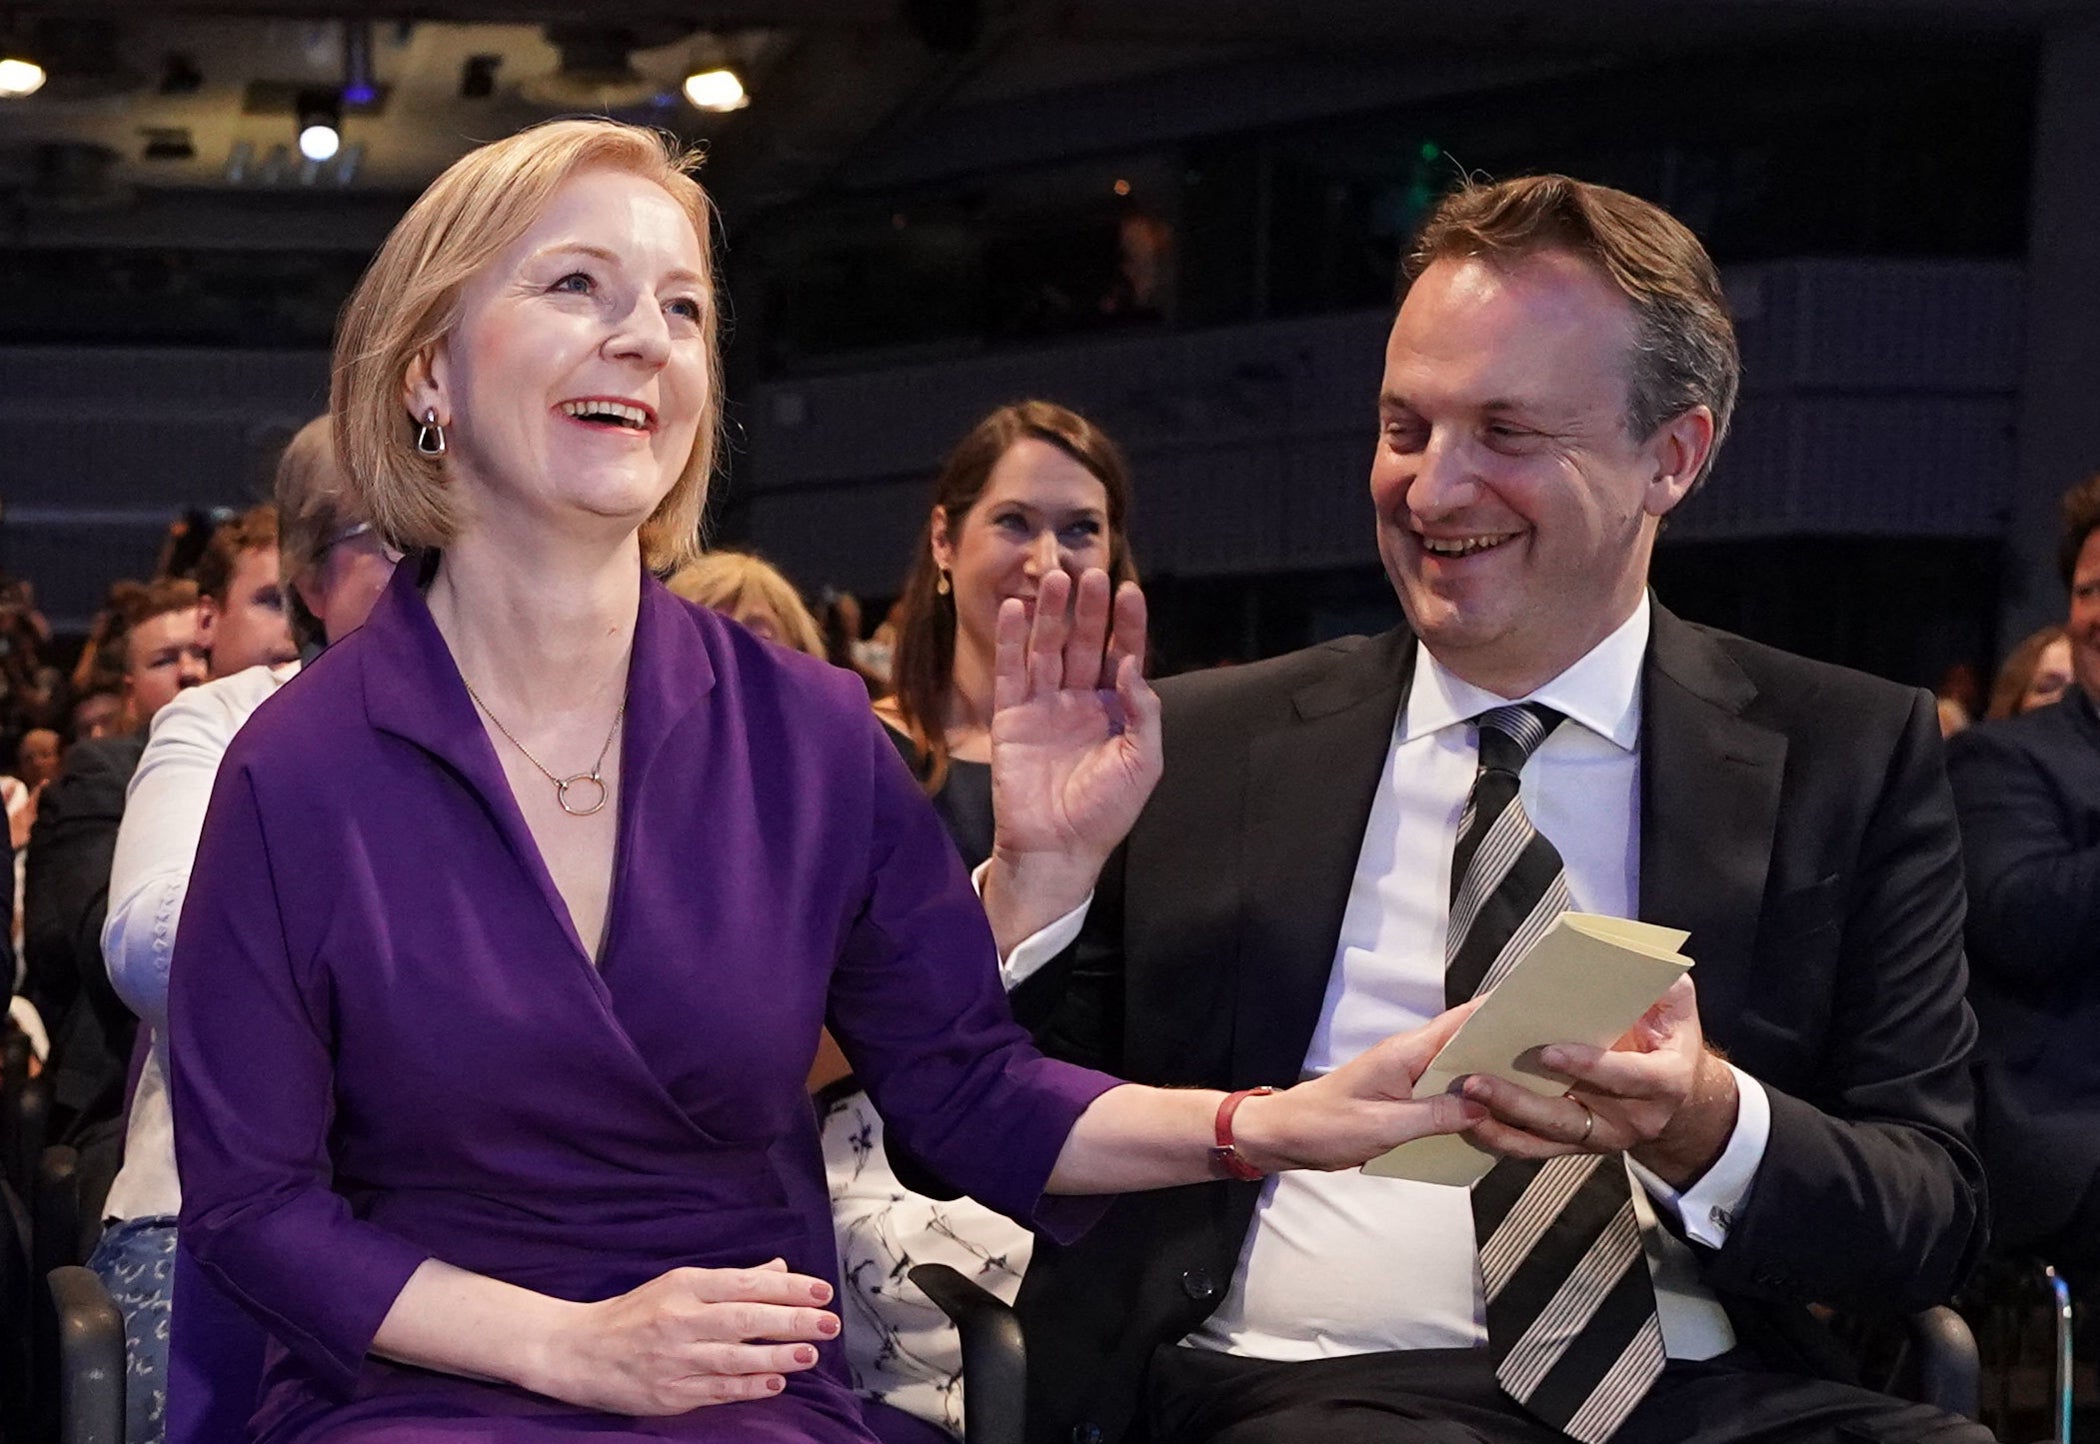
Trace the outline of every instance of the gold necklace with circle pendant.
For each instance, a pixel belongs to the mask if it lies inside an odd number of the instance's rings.
[[[462,681],[472,699],[501,733],[519,750],[522,755],[556,787],[558,804],[566,814],[576,817],[589,817],[601,811],[609,799],[609,790],[602,776],[602,767],[623,718],[626,704],[624,696],[598,755],[590,770],[564,778],[556,775],[536,758],[502,722],[462,675]],[[595,790],[595,798],[588,807],[572,806],[569,790],[579,784],[590,784]]]

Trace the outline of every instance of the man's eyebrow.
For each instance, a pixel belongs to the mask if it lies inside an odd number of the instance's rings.
[[[1514,398],[1496,398],[1483,402],[1472,404],[1469,409],[1483,413],[1506,414],[1516,412],[1527,412],[1535,409],[1532,404]],[[1414,404],[1408,397],[1391,391],[1382,391],[1378,402],[1382,409],[1414,410]]]

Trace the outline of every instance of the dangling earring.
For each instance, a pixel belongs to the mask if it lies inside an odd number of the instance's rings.
[[[448,449],[445,429],[437,420],[437,414],[434,407],[426,410],[423,420],[418,424],[415,445],[417,452],[425,456],[435,458],[444,456]]]
[[[945,596],[950,593],[951,587],[948,571],[943,567],[938,574],[935,590],[937,596]]]

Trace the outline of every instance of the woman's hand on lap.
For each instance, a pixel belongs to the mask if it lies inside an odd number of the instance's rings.
[[[633,1416],[671,1416],[709,1405],[768,1397],[784,1390],[787,1375],[814,1367],[818,1356],[815,1344],[838,1336],[839,1317],[822,1306],[832,1301],[832,1287],[821,1279],[789,1272],[783,1260],[752,1269],[677,1268],[615,1299],[575,1306],[566,1324],[549,1341],[540,1377],[528,1383],[535,1391],[584,1407]]]

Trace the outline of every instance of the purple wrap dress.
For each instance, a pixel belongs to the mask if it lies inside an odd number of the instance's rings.
[[[959,1188],[1056,1237],[1084,1227],[1097,1205],[1042,1196],[1053,1162],[1078,1114],[1115,1080],[1040,1057],[1008,1015],[986,922],[940,824],[868,709],[859,679],[757,639],[645,578],[630,672],[613,893],[599,966],[578,940],[421,591],[412,556],[369,619],[254,714],[222,764],[182,917],[171,989],[172,1081],[186,1248],[274,1336],[250,1437],[271,1444],[489,1439],[866,1440],[836,1341],[778,1397],[651,1420],[595,1414],[510,1388],[397,1365],[367,1354],[375,1331],[409,1275],[428,1257],[569,1300],[610,1298],[677,1266],[750,1266],[780,1256],[795,1270],[837,1282],[833,1237],[805,1071],[827,1020],[899,1139]]]

